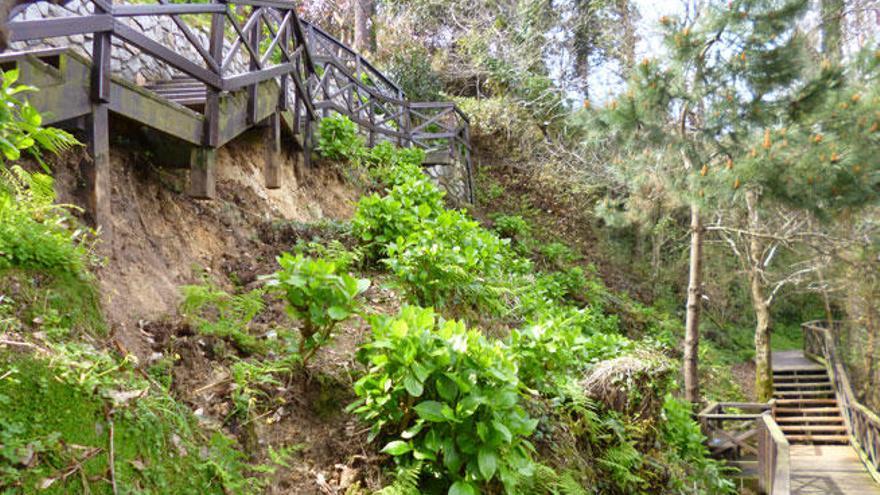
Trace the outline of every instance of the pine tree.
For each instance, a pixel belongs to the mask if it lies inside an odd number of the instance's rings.
[[[698,342],[702,224],[699,213],[720,204],[747,208],[754,223],[764,200],[782,201],[812,210],[858,203],[877,191],[877,176],[866,177],[868,164],[857,164],[857,153],[842,154],[841,140],[872,139],[872,118],[865,109],[853,110],[861,98],[843,92],[843,70],[831,63],[816,64],[810,59],[806,38],[798,29],[798,22],[810,7],[806,0],[741,0],[727,3],[711,2],[694,19],[662,18],[669,57],[663,62],[647,59],[640,64],[623,97],[611,103],[606,121],[612,131],[621,138],[625,154],[618,159],[622,170],[636,184],[648,173],[666,180],[667,189],[692,205],[692,232],[691,267],[685,349],[686,398],[696,401],[696,354]],[[769,308],[765,307],[758,271],[749,271],[757,324],[755,335],[758,397],[765,401],[772,393]],[[804,131],[810,128],[837,127],[836,122],[861,125],[837,131],[833,140]],[[806,153],[810,146],[823,148],[825,153]],[[750,248],[756,252],[762,248],[757,237]],[[840,99],[849,97],[851,102],[842,107]],[[845,160],[850,168],[836,165]],[[828,113],[835,103],[839,108]]]

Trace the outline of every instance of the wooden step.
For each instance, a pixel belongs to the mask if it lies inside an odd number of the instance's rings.
[[[796,399],[777,399],[775,402],[777,406],[784,406],[796,404],[825,405],[837,405],[837,400],[833,398],[800,398]]]
[[[843,418],[838,415],[833,416],[788,416],[776,417],[775,420],[779,424],[792,423],[843,423]],[[833,412],[839,412],[836,408]]]
[[[774,382],[783,383],[797,383],[813,381],[830,381],[830,380],[826,372],[822,374],[800,375],[774,375]]]
[[[774,393],[774,397],[778,400],[786,400],[809,399],[821,398],[830,399],[834,397],[834,391],[812,390],[808,390],[806,391],[778,391]]]
[[[800,408],[794,407],[790,408],[786,407],[779,407],[775,410],[777,415],[797,415],[793,417],[802,417],[806,415],[817,415],[821,414],[830,415],[839,415],[840,411],[838,407],[829,407],[825,408],[821,407],[811,408]]]
[[[827,433],[844,434],[846,433],[846,429],[844,425],[781,425],[780,428],[786,434],[791,433],[796,434],[810,432],[820,432]]]
[[[801,391],[815,391],[819,390],[824,391],[832,391],[831,383],[827,383],[815,382],[817,383],[805,384],[774,384],[774,392]]]
[[[827,375],[827,370],[823,367],[809,367],[811,368],[787,369],[779,370],[774,368],[773,373],[773,377],[797,377],[823,375]]]
[[[849,444],[849,437],[846,435],[786,435],[787,440],[791,443],[830,444]]]

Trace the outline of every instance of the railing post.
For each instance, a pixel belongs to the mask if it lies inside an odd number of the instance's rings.
[[[249,38],[246,42],[250,44],[254,53],[260,55],[260,45],[262,40],[263,30],[262,28],[261,7],[254,6],[251,14],[258,17],[249,34]],[[259,83],[255,83],[247,87],[248,96],[247,123],[254,126],[257,122],[258,104],[258,91]],[[255,71],[259,69],[259,61],[254,59],[252,55],[249,66],[249,71]]]
[[[93,39],[90,90],[92,104],[91,113],[87,123],[88,137],[88,150],[92,161],[84,163],[84,173],[87,191],[87,204],[95,225],[102,230],[105,243],[109,246],[112,239],[112,211],[109,130],[109,119],[108,104],[110,100],[111,52],[112,48],[110,32],[96,32]],[[95,13],[109,13],[97,2],[95,6]],[[112,5],[112,0],[108,0],[107,4]]]
[[[403,93],[400,89],[397,94],[399,100],[401,100],[402,110],[400,125],[401,128],[399,129],[402,134],[402,136],[398,138],[398,145],[402,147],[404,144],[404,140],[403,136],[405,136],[409,146],[413,144],[413,137],[411,134],[411,118],[409,101],[404,99]]]
[[[375,132],[376,123],[375,122],[375,114],[374,103],[372,93],[368,97],[368,114],[369,126],[368,143],[369,147],[373,147],[376,143]]]

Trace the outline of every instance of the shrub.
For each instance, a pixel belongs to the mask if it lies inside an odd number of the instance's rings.
[[[517,261],[510,251],[506,240],[502,240],[459,211],[445,210],[432,221],[422,223],[421,228],[389,244],[386,249],[388,257],[385,261],[410,296],[421,304],[441,306],[450,303],[474,304],[498,313],[503,309],[500,297],[507,284],[501,274],[517,269]]]
[[[385,196],[375,194],[361,198],[357,206],[352,225],[354,235],[369,246],[374,258],[384,254],[386,245],[400,237],[404,237],[417,230],[422,223],[437,216],[444,209],[443,202],[444,193],[426,178],[408,181],[396,186]]]
[[[518,241],[522,241],[529,237],[531,233],[531,225],[522,217],[518,215],[503,215],[494,216],[494,225],[493,230],[503,237]]]
[[[528,386],[553,395],[557,393],[556,389],[559,379],[578,374],[588,366],[601,360],[612,358],[632,349],[633,345],[628,339],[615,333],[617,328],[616,318],[606,316],[592,308],[566,310],[539,323],[512,330],[509,340],[511,352],[520,369],[520,379]]]
[[[692,493],[726,494],[736,493],[735,485],[732,481],[724,477],[724,468],[722,464],[710,458],[708,449],[705,444],[706,438],[693,418],[690,404],[667,393],[663,406],[663,421],[661,425],[661,434],[663,439],[672,449],[675,454],[686,468],[688,480],[673,480],[684,493],[687,487],[692,487]]]
[[[343,115],[335,115],[321,119],[318,131],[318,150],[323,157],[334,160],[346,159],[351,160],[359,160],[365,152],[365,146],[362,137],[358,135],[357,125],[347,117]]]
[[[357,309],[357,296],[366,291],[370,284],[368,279],[357,279],[345,273],[337,273],[337,265],[328,261],[284,253],[277,259],[282,270],[268,277],[268,285],[282,291],[286,298],[288,312],[294,317],[302,321],[301,336],[299,351],[304,364],[323,345],[329,341],[333,329],[337,324],[353,315]]]
[[[489,486],[500,481],[508,491],[513,491],[516,480],[529,475],[532,468],[531,445],[526,439],[537,425],[519,405],[517,369],[506,348],[498,342],[491,343],[478,331],[466,329],[463,323],[452,321],[439,321],[433,310],[406,306],[396,318],[378,317],[373,320],[373,339],[359,349],[358,358],[370,367],[368,372],[355,383],[355,391],[359,398],[350,408],[363,419],[371,423],[370,440],[380,436],[389,440],[381,450],[393,456],[399,465],[412,465],[420,461],[429,474],[441,479],[451,493],[478,493],[479,486]]]
[[[230,294],[210,284],[203,285],[190,285],[182,287],[183,300],[180,309],[185,320],[199,333],[229,340],[241,351],[251,353],[258,351],[261,347],[257,339],[248,332],[251,321],[264,309],[263,290],[256,290],[237,295]]]
[[[425,153],[423,149],[417,147],[401,148],[395,146],[389,142],[383,141],[367,151],[366,161],[369,166],[370,177],[389,188],[403,184],[409,181],[425,177],[422,171],[421,165],[425,157]]]
[[[579,259],[580,257],[575,251],[565,244],[560,242],[552,242],[541,246],[538,249],[542,262],[546,265],[557,269],[561,269]]]

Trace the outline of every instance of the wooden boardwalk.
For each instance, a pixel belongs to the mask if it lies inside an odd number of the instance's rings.
[[[792,445],[790,449],[791,459],[791,494],[799,495],[880,495],[880,487],[868,473],[852,446],[836,445]]]
[[[790,479],[791,495],[880,495],[880,486],[871,476],[852,445],[827,445],[793,444],[790,447],[790,460],[791,472]],[[773,372],[810,372],[827,368],[806,357],[801,350],[773,352]]]

